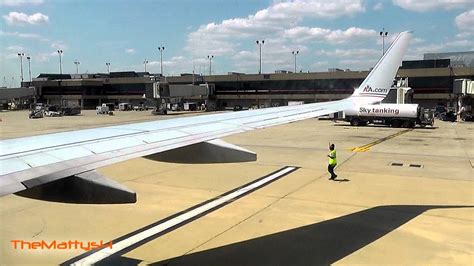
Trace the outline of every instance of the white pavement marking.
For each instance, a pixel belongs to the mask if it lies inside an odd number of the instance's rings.
[[[113,243],[112,248],[105,248],[96,252],[73,263],[72,265],[90,265],[98,262],[116,253],[152,236],[160,233],[177,225],[200,215],[220,205],[222,205],[246,193],[251,190],[258,188],[296,169],[296,167],[286,167],[256,182],[250,184],[224,196],[218,198],[201,206],[184,213],[172,219],[166,221],[146,230],[115,243]]]

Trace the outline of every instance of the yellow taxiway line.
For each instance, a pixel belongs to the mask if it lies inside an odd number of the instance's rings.
[[[371,147],[390,139],[411,131],[414,129],[412,128],[404,130],[403,130],[388,136],[377,140],[370,143],[366,144],[365,145],[350,149],[353,152],[365,152],[369,151]]]

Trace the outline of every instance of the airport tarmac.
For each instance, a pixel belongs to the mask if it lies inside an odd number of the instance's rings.
[[[120,252],[109,254],[97,265],[230,265],[413,264],[474,265],[474,156],[474,123],[455,123],[436,121],[434,128],[408,130],[384,127],[351,127],[346,123],[309,119],[304,121],[228,136],[224,140],[256,152],[259,156],[256,162],[222,164],[180,164],[159,162],[148,158],[139,158],[98,169],[103,174],[136,191],[138,200],[135,204],[105,205],[66,204],[34,200],[12,195],[0,197],[0,265],[73,263],[95,255],[79,249],[51,250],[14,249],[12,240],[35,241],[114,241],[113,245],[127,240],[131,245]],[[2,139],[120,123],[180,117],[176,116],[158,117],[145,112],[118,112],[114,117],[98,116],[87,110],[83,116],[28,120],[25,112],[5,112],[0,114]],[[139,234],[155,228],[198,209],[210,199],[219,199],[237,189],[288,166],[298,167],[293,171],[236,198],[160,233],[151,233],[142,242],[133,239]],[[339,161],[336,181],[327,180],[327,142],[335,142]],[[358,147],[366,147],[364,152],[350,151]]]

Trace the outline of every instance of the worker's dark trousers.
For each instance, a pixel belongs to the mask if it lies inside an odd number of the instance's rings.
[[[336,176],[335,172],[334,174],[334,169],[336,165],[328,165],[328,171],[331,175],[331,178],[335,178]]]

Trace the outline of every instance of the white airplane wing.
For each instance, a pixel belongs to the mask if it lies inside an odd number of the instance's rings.
[[[30,190],[38,186],[46,189],[35,191],[37,197],[48,198],[47,185],[64,179],[69,181],[54,190],[84,186],[89,187],[97,184],[107,197],[119,190],[133,196],[124,202],[134,202],[136,194],[121,185],[99,175],[94,169],[129,159],[156,154],[167,154],[163,160],[174,161],[189,157],[190,150],[181,150],[191,146],[204,152],[193,157],[206,156],[213,152],[223,156],[228,155],[238,161],[255,159],[256,155],[248,151],[216,139],[234,134],[311,118],[348,109],[361,102],[370,103],[381,101],[389,91],[411,35],[410,32],[402,32],[351,97],[337,101],[236,112],[206,115],[148,122],[113,126],[5,140],[0,141],[0,196]],[[90,195],[94,193],[86,189]]]

